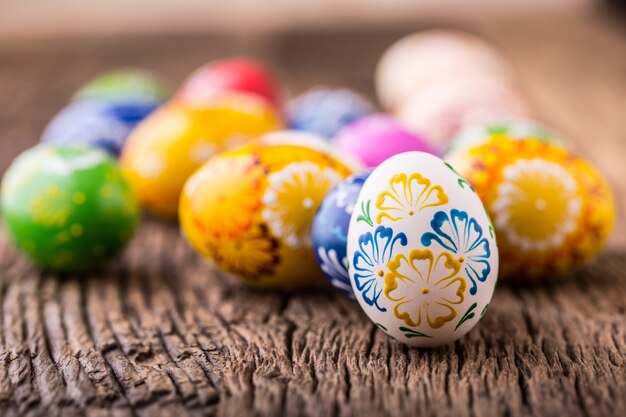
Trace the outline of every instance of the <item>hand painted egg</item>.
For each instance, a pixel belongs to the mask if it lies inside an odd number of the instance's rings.
[[[342,128],[366,115],[373,113],[375,107],[361,95],[348,89],[338,89],[318,87],[304,93],[292,100],[289,104],[287,117],[290,128],[297,130],[310,132],[329,139],[335,136]]]
[[[236,91],[254,94],[267,100],[276,108],[280,108],[282,104],[282,88],[275,78],[271,71],[260,62],[250,58],[233,58],[209,63],[199,68],[190,75],[181,87],[177,95],[181,99],[197,104],[203,103],[217,93],[222,93],[226,91]]]
[[[149,101],[111,103],[93,100],[78,100],[72,102],[52,119],[42,135],[41,141],[67,146],[86,146],[99,148],[108,152],[113,156],[118,157],[125,141],[133,128],[159,106],[160,102]]]
[[[459,339],[475,326],[485,312],[493,293],[498,273],[498,249],[491,223],[478,196],[462,178],[440,159],[430,154],[419,152],[408,152],[390,157],[371,173],[360,193],[349,226],[347,251],[351,284],[357,300],[370,319],[388,334],[404,343],[422,347],[440,346]]]
[[[614,197],[607,183],[592,166],[565,148],[535,138],[521,139],[511,139],[499,134],[486,142],[451,155],[447,161],[469,181],[483,201],[492,219],[498,236],[501,258],[501,278],[527,280],[542,277],[558,276],[570,272],[598,253],[603,246],[613,226],[615,215]]]
[[[16,158],[4,176],[1,191],[1,203],[5,230],[17,248],[37,264],[45,268],[60,271],[79,270],[108,259],[117,253],[132,238],[139,219],[139,208],[131,189],[123,177],[114,160],[101,150],[82,148],[60,147],[46,144],[41,144],[26,151]]]
[[[163,102],[168,99],[170,93],[168,88],[153,74],[146,70],[138,68],[125,68],[102,74],[85,85],[75,94],[74,99],[90,99],[109,102],[125,102],[129,101],[136,102],[140,101],[155,102]]]
[[[281,124],[279,117],[267,102],[255,96],[235,93],[214,96],[211,101],[197,107],[184,102],[173,102],[159,109],[136,128],[128,139],[121,156],[120,163],[136,193],[141,204],[152,212],[167,217],[176,217],[180,192],[187,178],[205,162],[218,152],[243,143],[264,133],[280,128]]]
[[[393,44],[383,55],[378,65],[376,73],[376,89],[380,100],[386,109],[395,110],[413,95],[419,94],[432,83],[444,83],[449,81],[494,78],[500,80],[510,79],[510,70],[496,49],[481,39],[461,32],[437,30],[432,30],[413,34],[405,37]]]
[[[248,145],[222,153],[212,158],[186,182],[180,201],[180,223],[184,234],[192,246],[201,254],[212,261],[224,271],[238,277],[248,284],[259,287],[290,288],[322,283],[323,279],[315,260],[311,244],[311,221],[322,200],[331,188],[351,173],[351,168],[334,155],[328,146],[320,138],[315,145],[300,145],[284,140],[285,133],[277,138],[269,135]]]
[[[433,153],[433,149],[424,138],[407,130],[391,117],[381,114],[376,114],[364,117],[342,129],[332,142],[338,148],[358,158],[368,167],[376,167],[386,159],[396,154],[409,151],[421,151]]]
[[[317,261],[324,275],[333,287],[349,298],[354,299],[353,293],[348,274],[348,263],[346,251],[348,228],[351,216],[360,191],[370,172],[364,172],[350,177],[336,185],[324,198],[313,220],[312,227],[312,241]]]
[[[516,139],[533,138],[562,146],[568,147],[572,146],[569,141],[565,139],[563,135],[555,130],[540,123],[529,119],[516,119],[512,119],[482,123],[473,123],[463,126],[458,133],[451,141],[446,154],[451,155],[456,152],[475,146],[488,141],[492,138],[498,136],[502,136],[511,139]]]
[[[481,80],[481,81],[472,80],[471,82],[449,82],[438,84],[432,84],[417,95],[412,96],[400,106],[395,115],[409,130],[423,134],[441,154],[449,145],[450,141],[462,126],[470,123],[489,122],[505,120],[512,118],[526,118],[530,113],[523,97],[508,85],[498,82]]]

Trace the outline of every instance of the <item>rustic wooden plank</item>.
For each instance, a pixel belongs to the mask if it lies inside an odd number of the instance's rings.
[[[558,22],[478,22],[468,26],[497,43],[519,71],[522,85],[544,119],[573,136],[579,147],[605,172],[616,191],[622,215],[608,249],[597,260],[569,280],[525,287],[500,285],[482,323],[458,343],[429,351],[409,348],[391,340],[369,322],[356,305],[326,290],[286,293],[251,290],[233,282],[198,258],[181,238],[176,226],[147,219],[129,248],[120,259],[91,273],[63,278],[37,271],[12,249],[4,236],[0,237],[0,415],[181,416],[301,415],[320,416],[382,415],[461,416],[593,416],[626,415],[626,230],[623,213],[626,195],[621,158],[626,154],[624,106],[626,102],[626,37],[622,28],[604,16]],[[99,70],[132,64],[154,68],[174,85],[196,66],[214,57],[249,52],[268,60],[283,72],[295,92],[317,83],[347,85],[372,95],[372,72],[378,56],[392,40],[414,28],[395,28],[382,32],[293,33],[259,38],[208,36],[123,39],[42,40],[0,44],[0,169],[4,171],[16,153],[35,143],[46,121],[61,107],[75,88]]]

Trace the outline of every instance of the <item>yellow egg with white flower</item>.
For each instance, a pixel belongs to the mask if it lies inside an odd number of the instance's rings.
[[[212,158],[187,180],[182,192],[179,213],[182,231],[192,246],[224,271],[240,278],[249,284],[260,287],[291,288],[323,283],[311,246],[311,222],[322,200],[331,188],[352,173],[355,165],[338,154],[322,139],[306,134],[291,132],[281,132],[267,135],[252,143],[220,154]]]
[[[502,278],[524,280],[551,277],[567,274],[585,263],[602,249],[612,229],[615,218],[615,206],[613,194],[607,183],[594,167],[567,148],[535,138],[513,138],[501,133],[473,146],[453,152],[445,160],[468,180],[482,200],[494,224],[500,248]]]

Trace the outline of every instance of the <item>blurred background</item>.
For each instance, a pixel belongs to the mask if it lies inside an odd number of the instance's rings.
[[[17,153],[37,142],[45,125],[67,102],[75,90],[99,73],[122,66],[139,66],[157,72],[174,90],[191,71],[210,60],[236,55],[250,55],[264,60],[283,77],[293,96],[319,83],[354,88],[375,100],[373,80],[376,65],[384,50],[397,39],[415,31],[433,28],[449,28],[465,30],[483,37],[497,46],[508,59],[517,73],[520,87],[541,119],[569,135],[588,159],[599,165],[615,189],[621,214],[625,205],[626,187],[622,160],[626,153],[626,27],[623,2],[618,0],[210,0],[133,1],[34,0],[0,0],[0,172],[4,172]],[[612,242],[626,243],[626,238],[615,233]]]
[[[167,1],[139,0],[128,1],[122,0],[92,1],[76,0],[0,0],[0,36],[7,37],[55,36],[97,34],[153,34],[169,32],[181,33],[215,31],[247,33],[314,28],[331,28],[348,29],[358,27],[377,27],[437,19],[464,21],[468,19],[499,18],[542,18],[587,13],[598,6],[599,0],[354,0],[189,0]]]

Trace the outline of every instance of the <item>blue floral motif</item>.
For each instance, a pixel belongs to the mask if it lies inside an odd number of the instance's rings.
[[[468,293],[475,295],[477,291],[477,282],[485,282],[491,270],[489,259],[491,252],[487,238],[483,236],[483,230],[475,218],[470,218],[467,213],[453,208],[449,213],[439,210],[433,217],[430,223],[434,232],[425,232],[421,238],[421,243],[428,248],[434,241],[459,257],[463,264],[465,272],[473,284]]]
[[[361,189],[370,172],[363,172],[355,175],[341,182],[331,189],[322,202],[312,222],[312,243],[318,263],[324,275],[333,287],[348,297],[354,300],[354,295],[348,273],[347,236],[350,219]]]
[[[378,226],[373,233],[367,232],[359,237],[359,250],[355,251],[353,258],[354,278],[354,282],[357,290],[361,292],[364,301],[371,306],[375,306],[381,311],[386,311],[386,309],[378,304],[378,300],[382,292],[384,285],[384,276],[387,269],[387,265],[393,254],[394,246],[397,243],[403,246],[407,245],[407,236],[403,233],[399,233],[394,236],[394,232],[391,228],[383,226]]]
[[[316,254],[320,267],[322,271],[333,287],[350,299],[354,299],[354,296],[350,282],[348,272],[347,257],[339,257],[337,251],[333,249],[327,249],[323,247],[319,247]]]

